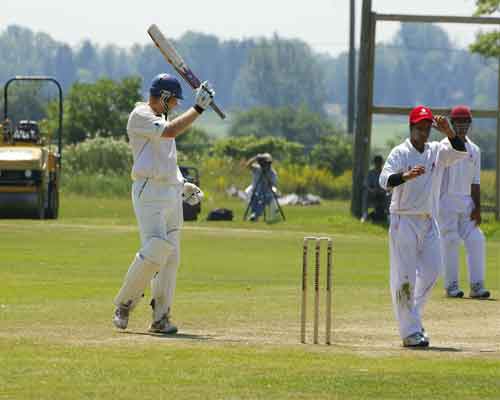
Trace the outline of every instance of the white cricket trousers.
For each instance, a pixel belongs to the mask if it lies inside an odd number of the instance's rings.
[[[399,325],[400,334],[403,339],[423,329],[421,317],[424,306],[439,275],[441,260],[438,228],[435,219],[427,216],[405,215],[392,214],[391,219],[389,233],[390,261],[390,283],[394,312]]]
[[[469,280],[471,285],[480,282],[484,282],[485,276],[485,238],[480,228],[470,218],[470,214],[474,208],[474,204],[470,196],[456,196],[447,194],[442,197],[440,201],[439,227],[441,235],[442,252],[443,260],[443,272],[445,289],[455,282],[459,283],[459,245],[463,241],[466,249]]]
[[[131,269],[137,266],[133,262],[125,279],[124,285],[115,299],[115,305],[131,303],[133,309],[142,296],[136,296],[137,292],[143,294],[149,281],[151,285],[151,294],[155,304],[153,315],[154,322],[161,319],[164,314],[169,312],[172,307],[176,284],[177,271],[180,261],[180,232],[183,222],[182,193],[182,185],[169,185],[149,179],[135,180],[132,186],[132,201],[140,232],[141,248],[136,256],[136,260],[148,260],[147,250],[152,242],[165,243],[165,246],[156,246],[159,253],[156,258],[157,268],[150,268],[144,267],[144,261],[139,262],[139,273],[132,274]],[[131,299],[131,292],[128,288],[137,289],[138,285],[140,290],[135,290]],[[131,278],[135,282],[128,282]]]

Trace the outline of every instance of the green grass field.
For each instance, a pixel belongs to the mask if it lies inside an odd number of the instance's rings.
[[[401,348],[391,306],[388,285],[387,233],[384,227],[362,224],[349,216],[347,202],[328,202],[316,208],[286,207],[287,223],[272,224],[240,222],[244,205],[229,200],[223,203],[236,211],[237,221],[221,223],[198,222],[186,223],[182,244],[182,265],[179,271],[174,316],[181,333],[169,337],[147,334],[150,312],[145,300],[132,316],[128,330],[122,333],[111,327],[112,301],[139,243],[129,199],[92,199],[63,195],[59,221],[0,220],[0,399],[413,399],[500,398],[500,313],[497,301],[445,300],[440,281],[426,310],[424,321],[433,341],[428,351],[412,351]],[[301,242],[305,234],[329,234],[334,240],[334,345],[299,345],[299,321]],[[500,231],[498,223],[487,222],[484,229],[488,234],[488,286],[497,298],[500,288]],[[212,199],[204,211],[219,205]],[[320,333],[324,339],[323,318]]]

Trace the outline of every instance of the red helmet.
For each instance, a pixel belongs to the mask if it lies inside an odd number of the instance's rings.
[[[464,105],[460,105],[453,107],[450,114],[451,119],[463,118],[472,120],[472,115],[471,110],[468,106]]]

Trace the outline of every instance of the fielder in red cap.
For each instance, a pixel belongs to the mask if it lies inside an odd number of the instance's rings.
[[[460,242],[464,243],[467,255],[467,264],[469,276],[470,288],[469,296],[472,298],[483,299],[490,297],[490,292],[484,288],[485,270],[485,238],[479,226],[481,222],[480,183],[481,159],[480,148],[470,140],[469,134],[472,121],[472,114],[470,108],[464,105],[460,105],[453,108],[450,115],[451,123],[456,133],[465,143],[468,154],[467,158],[445,169],[442,182],[439,215],[439,223],[443,260],[444,283],[446,296],[459,299],[465,295],[459,286],[459,246]]]
[[[464,141],[458,137],[450,126],[447,119],[442,116],[434,116],[430,108],[423,106],[413,108],[409,116],[410,137],[392,150],[386,161],[379,179],[381,187],[392,192],[390,211],[390,227],[389,231],[391,284],[391,290],[395,314],[398,321],[401,338],[405,347],[429,347],[429,339],[422,325],[421,318],[424,306],[439,275],[441,263],[439,233],[436,220],[438,212],[440,187],[444,169],[454,163],[467,157]],[[448,137],[442,142],[428,142],[432,126]]]

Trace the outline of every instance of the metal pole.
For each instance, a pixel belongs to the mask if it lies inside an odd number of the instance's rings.
[[[355,0],[350,0],[350,26],[349,47],[348,70],[348,108],[347,112],[348,116],[348,120],[347,129],[348,133],[353,134],[354,132],[355,104],[355,83],[356,79],[355,74]]]
[[[374,29],[371,25],[375,23],[371,10],[372,3],[371,0],[363,0],[361,36],[360,47],[360,57],[358,65],[358,75],[357,120],[355,129],[354,148],[352,196],[351,201],[351,213],[357,217],[361,217],[362,209],[362,194],[364,177],[368,168],[369,156],[369,140],[371,124],[371,115],[372,97],[370,88],[371,86],[370,81],[373,77],[370,73],[370,59],[373,53],[371,49],[374,39],[372,37]]]

